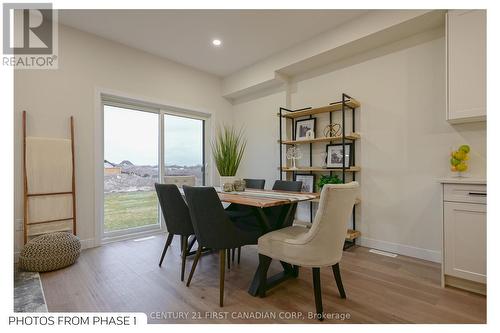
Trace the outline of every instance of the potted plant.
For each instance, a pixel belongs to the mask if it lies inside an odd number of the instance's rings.
[[[240,164],[244,152],[246,147],[246,139],[244,139],[242,129],[237,131],[233,126],[224,125],[219,127],[217,133],[215,141],[212,142],[212,152],[214,160],[220,176],[220,183],[221,187],[225,183],[230,183],[234,182],[236,173]]]
[[[341,184],[342,182],[342,180],[336,175],[328,176],[323,174],[317,184],[320,191],[321,191],[322,187],[327,184]]]

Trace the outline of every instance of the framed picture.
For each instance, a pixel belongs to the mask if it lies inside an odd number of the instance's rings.
[[[343,168],[344,158],[345,160],[345,166],[347,167],[351,166],[352,159],[350,153],[352,149],[352,143],[346,143],[345,146],[346,151],[343,153],[343,144],[330,144],[326,146],[327,151],[326,166],[328,168]]]
[[[307,192],[312,193],[314,192],[315,176],[316,175],[304,174],[296,174],[295,177],[295,181],[302,181],[302,187],[301,192]]]
[[[295,140],[302,140],[311,139],[311,137],[308,137],[308,131],[310,131],[315,132],[316,118],[308,118],[310,119],[297,120],[295,123]]]

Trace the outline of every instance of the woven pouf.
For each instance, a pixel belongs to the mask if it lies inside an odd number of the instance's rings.
[[[39,236],[31,240],[25,245],[20,254],[19,261],[19,266],[22,270],[38,272],[43,272],[56,270],[73,264],[79,256],[81,247],[79,238],[67,232],[57,232]]]

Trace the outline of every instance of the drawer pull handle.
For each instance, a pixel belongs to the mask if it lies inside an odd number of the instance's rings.
[[[487,193],[481,192],[469,192],[468,194],[472,196],[487,196]]]

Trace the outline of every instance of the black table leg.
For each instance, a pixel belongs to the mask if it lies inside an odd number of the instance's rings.
[[[259,207],[252,207],[252,210],[257,218],[258,222],[263,233],[267,233],[267,232],[271,231],[271,226],[269,222],[269,220],[265,214],[263,209]]]
[[[195,241],[196,243],[196,236],[194,235],[190,237],[192,238],[191,239],[188,244],[187,252],[187,256],[189,256],[197,253],[195,252],[197,251],[192,251],[192,246],[193,248]]]
[[[272,276],[266,279],[266,291],[270,289],[284,281],[291,278],[295,278],[296,276],[293,271],[287,271],[283,270],[283,271]],[[260,283],[260,272],[259,268],[257,268],[248,291],[249,294],[255,297],[259,295]]]
[[[298,275],[295,268],[291,265],[285,262],[280,262],[283,268],[283,271],[270,277],[266,281],[266,290],[268,290],[280,283],[290,278],[294,278]],[[290,215],[294,212],[297,205],[295,202],[294,204],[284,205],[275,224],[275,230],[280,229],[288,224],[288,220],[290,219]],[[262,208],[253,207],[253,210],[256,215],[263,230],[263,234],[273,230],[269,221]],[[257,268],[247,293],[253,296],[258,296],[260,285],[260,270]]]

